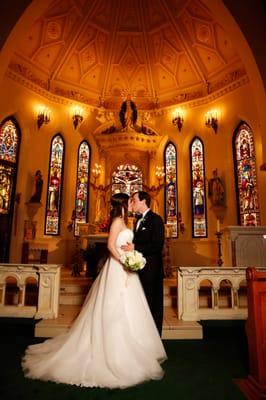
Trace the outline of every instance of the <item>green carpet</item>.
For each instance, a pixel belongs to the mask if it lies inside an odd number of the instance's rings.
[[[34,327],[34,321],[30,319],[20,319],[0,318],[0,351],[1,357],[0,380],[0,400],[22,400],[26,399],[43,400],[100,400],[104,399],[119,400],[149,400],[153,399],[208,400],[238,400],[245,398],[234,384],[231,379],[246,377],[248,372],[247,347],[243,321],[202,321],[204,336],[204,340],[175,340],[163,341],[169,358],[164,364],[165,376],[163,380],[148,382],[135,387],[123,390],[90,389],[61,384],[25,379],[20,366],[21,358],[27,345],[43,341],[33,337]]]

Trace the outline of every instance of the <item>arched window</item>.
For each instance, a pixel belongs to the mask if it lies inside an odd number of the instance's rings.
[[[177,157],[176,148],[173,143],[168,143],[165,149],[164,154],[165,179],[166,186],[165,187],[165,216],[166,224],[171,226],[171,237],[178,237],[178,221],[177,217],[178,213],[177,184]]]
[[[142,190],[142,171],[136,165],[127,163],[126,164],[122,164],[118,166],[112,175],[112,194],[121,192],[126,193],[130,195],[137,191]]]
[[[0,262],[8,262],[9,256],[9,250],[11,234],[13,214],[15,199],[16,178],[17,174],[18,165],[19,147],[21,135],[19,127],[16,121],[13,117],[7,117],[2,122],[0,126],[0,244],[1,242],[0,251]],[[15,225],[13,229],[17,229]]]
[[[18,151],[19,137],[19,131],[17,126],[14,121],[10,117],[1,123],[0,134],[0,198],[0,214],[9,214],[11,202],[14,184],[15,184],[14,179],[15,174]]]
[[[90,154],[90,148],[88,143],[85,140],[81,142],[78,151],[77,177],[76,186],[75,211],[75,217],[74,234],[77,235],[78,233],[78,223],[84,223],[88,221],[88,190],[89,176]]]
[[[207,237],[207,224],[206,201],[205,174],[204,157],[204,151],[203,142],[196,136],[192,141],[190,147],[191,172],[192,194],[192,235],[194,238]]]
[[[235,167],[235,173],[237,194],[238,214],[238,223],[242,226],[255,226],[260,225],[260,217],[258,195],[255,152],[253,133],[250,127],[245,122],[241,122],[235,131],[233,141],[233,147]]]
[[[48,177],[47,199],[46,204],[45,229],[45,235],[59,235],[60,229],[61,196],[62,191],[63,177],[64,152],[65,148],[64,140],[59,133],[52,138],[50,150],[49,172]]]

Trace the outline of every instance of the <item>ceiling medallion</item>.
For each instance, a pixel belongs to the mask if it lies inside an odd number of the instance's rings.
[[[197,37],[200,42],[206,43],[210,40],[211,32],[210,34],[210,29],[209,27],[205,25],[201,25],[201,26],[197,28]]]
[[[59,23],[54,21],[49,21],[47,25],[47,34],[48,38],[52,40],[58,40],[61,34],[61,27]]]

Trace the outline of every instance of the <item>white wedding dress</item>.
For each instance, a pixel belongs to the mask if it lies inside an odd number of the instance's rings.
[[[26,377],[34,379],[49,380],[57,382],[90,387],[125,388],[149,380],[157,380],[162,378],[164,373],[160,365],[167,357],[161,340],[152,317],[137,273],[130,273],[125,271],[120,263],[116,261],[113,257],[109,257],[89,292],[79,315],[68,332],[36,345],[29,346],[22,361],[22,366]],[[129,229],[124,229],[119,234],[116,242],[117,248],[121,253],[120,246],[133,240],[133,232]]]

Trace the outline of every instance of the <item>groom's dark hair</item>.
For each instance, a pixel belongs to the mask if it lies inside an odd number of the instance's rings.
[[[147,207],[150,207],[151,201],[151,196],[149,195],[150,194],[144,191],[138,191],[137,194],[138,192],[138,196],[140,201],[145,200]]]

